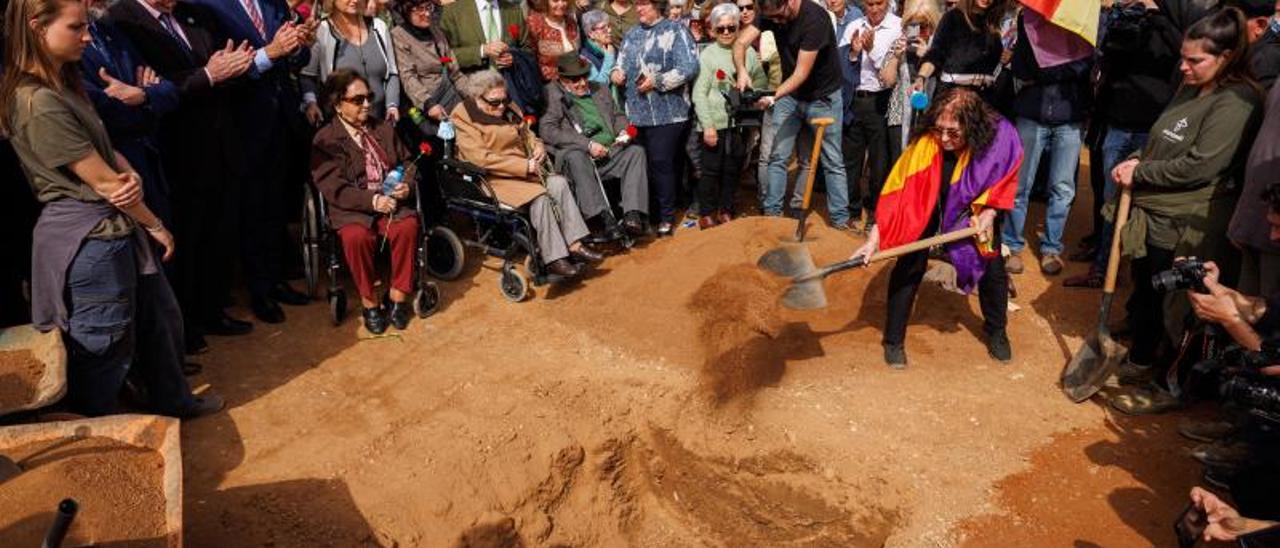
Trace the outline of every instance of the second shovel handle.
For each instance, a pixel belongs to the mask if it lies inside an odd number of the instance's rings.
[[[1128,220],[1131,203],[1131,191],[1130,187],[1123,187],[1117,210],[1108,260],[1103,289],[1104,294],[1112,294],[1115,290],[1120,260],[1121,244],[1121,233]]]

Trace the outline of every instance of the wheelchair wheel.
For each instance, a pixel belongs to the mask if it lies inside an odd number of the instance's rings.
[[[460,274],[463,268],[465,251],[461,240],[453,230],[443,226],[434,226],[428,232],[425,243],[426,251],[426,268],[429,274],[438,279],[448,281],[456,279]]]
[[[334,326],[341,325],[347,313],[347,301],[345,291],[341,290],[331,291],[328,295],[328,301],[331,320]]]
[[[503,295],[509,300],[517,303],[523,301],[529,296],[530,290],[530,281],[527,275],[521,272],[522,269],[513,264],[508,263],[503,268],[500,282]]]
[[[431,282],[426,282],[417,292],[413,300],[413,307],[416,314],[420,319],[428,317],[436,311],[440,303],[440,295],[439,290],[435,283]]]
[[[318,289],[322,268],[321,247],[321,221],[319,211],[316,203],[317,197],[312,186],[309,184],[304,187],[304,207],[301,225],[301,236],[302,252],[306,290],[308,296],[314,298]]]

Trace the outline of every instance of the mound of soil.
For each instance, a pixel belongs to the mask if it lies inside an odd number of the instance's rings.
[[[784,283],[777,278],[764,273],[752,265],[724,266],[696,290],[687,308],[699,319],[700,325],[698,333],[704,355],[701,372],[704,387],[716,401],[723,401],[758,387],[776,382],[782,374],[782,356],[773,355],[777,348],[773,341],[782,331],[783,323],[779,315],[778,299]]]
[[[69,531],[65,545],[71,546],[122,543],[132,546],[166,546],[165,499],[163,484],[164,462],[160,453],[107,438],[87,437],[38,442],[0,450],[1,454],[21,465],[22,473],[0,484],[0,536],[8,546],[39,546],[53,521],[54,511],[61,500],[72,497],[79,505],[79,511]]]
[[[28,404],[36,397],[38,385],[45,372],[45,365],[28,349],[0,351],[0,410],[19,408]]]

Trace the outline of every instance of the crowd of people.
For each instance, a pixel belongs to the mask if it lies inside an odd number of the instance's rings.
[[[1129,414],[1157,413],[1184,406],[1196,395],[1184,385],[1195,359],[1226,360],[1209,338],[1246,353],[1274,353],[1280,297],[1280,87],[1280,3],[1273,0],[1103,0],[1097,36],[1084,37],[1011,0],[393,0],[15,0],[7,0],[0,125],[6,139],[3,206],[7,249],[33,253],[30,265],[8,262],[0,288],[0,320],[62,331],[69,350],[69,405],[90,415],[114,412],[122,386],[134,386],[155,411],[189,418],[221,409],[218,396],[191,394],[186,357],[207,350],[206,336],[243,336],[255,326],[225,313],[239,279],[258,322],[285,322],[285,308],[310,299],[287,284],[299,268],[287,235],[309,183],[323,196],[370,333],[410,324],[416,248],[428,219],[412,203],[444,150],[484,171],[494,201],[527,214],[545,270],[562,280],[578,277],[617,235],[664,238],[683,228],[712,229],[745,213],[802,214],[803,182],[813,169],[831,227],[867,237],[855,257],[974,225],[979,237],[946,244],[960,290],[979,292],[988,354],[1000,361],[1012,359],[1005,314],[1015,278],[1030,260],[1051,278],[1078,261],[1086,272],[1060,280],[1068,288],[1101,288],[1114,236],[1122,241],[1133,289],[1121,333],[1131,344],[1111,406]],[[1231,439],[1202,451],[1214,477],[1275,477],[1249,467],[1274,446],[1269,420],[1238,412],[1227,423],[1187,428],[1198,439]],[[900,257],[891,274],[883,349],[888,366],[906,368],[905,331],[929,254]],[[1065,242],[1083,148],[1091,160],[1090,233],[1077,243]],[[378,242],[389,243],[392,268],[385,298],[376,293]],[[1133,196],[1129,222],[1117,230],[1115,206],[1122,191]],[[1043,228],[1028,226],[1029,203],[1044,201]],[[1258,502],[1247,509],[1277,518],[1276,505]],[[436,145],[418,150],[407,134]],[[833,122],[816,132],[813,119]]]

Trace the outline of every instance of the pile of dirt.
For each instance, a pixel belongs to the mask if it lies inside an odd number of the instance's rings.
[[[1,454],[20,464],[24,472],[0,484],[0,536],[6,544],[16,546],[39,546],[53,521],[54,510],[63,498],[73,498],[79,505],[79,511],[68,534],[66,545],[94,545],[126,542],[131,546],[166,546],[166,503],[163,484],[164,462],[160,453],[107,438],[87,437],[37,442],[0,450]]]
[[[20,408],[32,402],[36,395],[39,384],[45,373],[45,366],[43,362],[36,358],[32,351],[28,349],[0,351],[0,410]]]
[[[762,272],[754,266],[741,264],[723,267],[697,289],[687,306],[700,321],[698,333],[704,355],[701,375],[705,389],[718,401],[724,401],[757,388],[778,381],[782,372],[781,356],[771,356],[778,346],[772,343],[782,330],[778,300],[783,284],[779,279]]]

